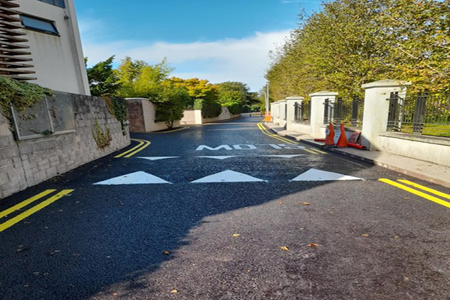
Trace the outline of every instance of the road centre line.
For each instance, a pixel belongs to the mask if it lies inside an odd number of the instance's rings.
[[[398,188],[426,199],[428,200],[444,206],[448,208],[450,208],[450,203],[441,199],[435,197],[422,192],[411,188],[407,186],[403,185],[391,180],[384,178],[379,179],[380,182],[383,182]]]
[[[0,213],[0,219],[7,216],[12,213],[22,208],[27,206],[35,201],[48,195],[56,191],[55,189],[49,189],[26,200],[8,209],[1,212]]]
[[[66,189],[68,190],[63,190],[57,194],[46,200],[35,206],[31,208],[19,215],[1,224],[0,225],[0,232],[2,232],[7,229],[26,218],[39,211],[46,207],[65,196],[73,192],[75,190],[71,189]]]
[[[413,186],[413,187],[421,189],[428,192],[439,196],[448,199],[450,199],[450,195],[433,189],[423,186],[407,180],[398,180],[399,182]]]

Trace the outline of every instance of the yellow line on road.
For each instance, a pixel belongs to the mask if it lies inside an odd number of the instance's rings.
[[[262,124],[263,123],[258,123],[257,125],[261,132],[267,136],[277,139],[285,143],[290,144],[296,144],[296,143],[290,140],[279,136],[275,134],[271,134]]]
[[[315,151],[321,154],[327,155],[329,153],[316,149],[312,149]]]
[[[160,134],[165,134],[177,132],[185,130],[191,128],[189,127],[184,127],[180,128],[168,131],[154,132],[151,133]]]
[[[398,188],[426,199],[432,201],[436,203],[444,206],[448,208],[450,208],[450,203],[448,202],[435,197],[424,193],[420,191],[413,189],[409,187],[390,180],[388,179],[382,178],[378,180]]]
[[[415,183],[407,180],[397,180],[400,182],[413,186],[413,187],[421,189],[428,192],[439,196],[448,199],[450,199],[450,195],[433,189]]]
[[[139,143],[139,144],[131,149],[116,156],[115,157],[115,158],[119,158],[131,152],[140,147],[144,144],[144,141],[140,140],[130,139],[134,141],[138,141]]]
[[[0,232],[2,232],[12,226],[33,214],[48,206],[63,197],[69,194],[75,190],[69,189],[66,190],[63,190],[59,193],[48,199],[33,207],[19,215],[13,218],[2,224],[0,224]]]
[[[318,153],[314,151],[312,150],[314,149],[310,149],[304,148],[305,149],[301,149],[309,153],[316,155],[318,155]]]
[[[0,219],[7,216],[12,213],[22,208],[27,206],[35,201],[48,195],[56,191],[55,189],[49,189],[26,200],[8,209],[1,212],[0,213]]]
[[[128,158],[129,158],[139,152],[143,150],[148,147],[151,143],[150,141],[141,140],[145,143],[145,145],[133,152],[123,157]]]

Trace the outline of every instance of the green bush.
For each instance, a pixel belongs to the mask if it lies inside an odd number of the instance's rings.
[[[242,106],[238,103],[232,103],[234,104],[230,104],[226,105],[226,106],[231,114],[240,114],[242,109]]]
[[[162,86],[156,95],[150,100],[157,105],[156,111],[155,122],[165,122],[168,128],[173,128],[174,122],[182,119],[184,109],[190,98],[186,89],[178,87],[172,86]]]
[[[208,101],[204,99],[197,99],[194,104],[194,109],[197,110],[201,110],[202,112],[202,117],[207,118],[213,118],[219,116],[222,110],[221,105],[218,103],[214,101]]]

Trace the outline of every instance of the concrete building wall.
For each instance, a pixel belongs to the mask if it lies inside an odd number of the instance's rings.
[[[77,95],[70,95],[73,102],[76,132],[61,134],[55,134],[50,136],[18,141],[14,139],[13,133],[10,129],[9,122],[0,113],[0,199],[37,184],[89,162],[123,148],[130,144],[129,134],[123,135],[121,124],[109,112],[102,98]],[[93,128],[97,120],[102,130],[109,128],[112,139],[109,146],[103,149],[99,148],[93,136]]]
[[[86,95],[90,95],[89,87],[84,60],[79,30],[73,0],[65,0],[65,8],[59,7],[35,0],[16,0],[15,2],[20,5],[19,11],[24,15],[43,19],[54,22],[54,23],[60,35],[56,35],[25,29],[33,62],[36,80],[32,82],[57,91]]]

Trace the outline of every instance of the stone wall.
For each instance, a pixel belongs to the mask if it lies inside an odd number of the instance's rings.
[[[124,136],[120,123],[109,112],[102,98],[70,94],[69,95],[73,101],[74,112],[76,125],[74,133],[54,134],[49,136],[25,140],[16,140],[8,122],[4,116],[0,115],[0,199],[8,196],[49,179],[57,175],[62,174],[77,167],[121,149],[130,144],[130,139],[127,127]],[[103,131],[109,128],[112,140],[109,146],[100,150],[93,137],[92,130],[97,121]],[[56,103],[58,100],[58,96],[62,93],[56,93]]]

